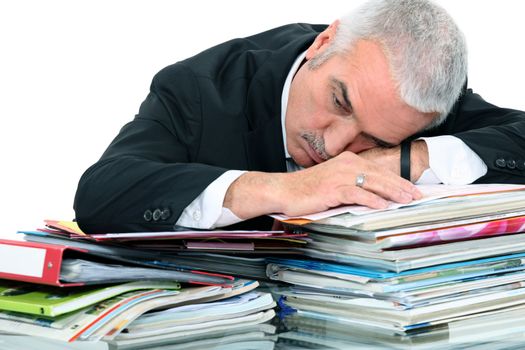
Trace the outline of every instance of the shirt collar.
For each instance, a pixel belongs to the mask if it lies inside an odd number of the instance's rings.
[[[284,84],[282,93],[281,102],[281,118],[283,139],[284,149],[286,159],[291,157],[287,149],[286,136],[285,121],[288,102],[290,89],[292,80],[295,74],[299,68],[302,62],[306,55],[306,51],[305,51],[299,55],[294,62],[288,74]]]

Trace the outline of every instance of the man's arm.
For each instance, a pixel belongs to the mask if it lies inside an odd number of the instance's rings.
[[[475,182],[482,183],[525,183],[525,112],[497,107],[483,100],[479,95],[474,93],[469,89],[451,115],[450,121],[444,125],[443,133],[449,133],[461,140],[481,158],[487,166],[487,173]]]
[[[200,105],[194,79],[187,70],[179,66],[174,66],[166,73],[157,75],[152,84],[150,93],[141,106],[138,114],[134,120],[124,126],[100,159],[85,172],[79,182],[74,204],[76,218],[81,228],[89,233],[134,231],[171,230],[183,210],[212,182],[227,170],[221,167],[195,162],[195,154],[198,150],[200,134],[198,128]]]
[[[359,204],[375,208],[383,208],[387,206],[387,199],[406,204],[414,199],[418,199],[422,196],[415,186],[377,164],[349,152],[344,152],[339,155],[327,161],[312,167],[292,173],[272,173],[250,172],[244,174],[234,181],[226,193],[224,201],[224,207],[228,208],[240,218],[247,219],[261,215],[273,213],[282,213],[293,216],[323,211],[336,206],[348,204]],[[356,186],[356,177],[360,174],[366,174],[366,179],[363,188]]]
[[[228,209],[223,207],[224,198],[227,191],[231,184],[240,176],[244,173],[244,171],[230,170],[223,174],[209,185],[205,190],[186,207],[175,224],[180,227],[188,227],[200,229],[210,229],[232,225],[242,221]]]
[[[205,229],[226,226],[260,215],[275,213],[286,213],[292,215],[302,215],[327,209],[337,205],[357,203],[380,209],[386,205],[385,198],[404,203],[419,197],[419,193],[408,183],[388,171],[378,170],[376,166],[348,152],[337,159],[331,160],[329,166],[325,164],[293,173],[275,173],[227,171],[207,187],[183,212],[176,225]],[[353,176],[357,176],[357,169],[361,169],[366,174],[365,185],[362,190],[356,186]],[[342,172],[347,175],[333,176]]]
[[[359,153],[359,156],[363,158],[374,162],[386,169],[399,176],[400,174],[400,146],[395,147],[387,148],[376,147]],[[423,140],[412,141],[411,147],[410,168],[410,180],[415,183],[421,176],[425,170],[429,169],[429,158],[428,149],[426,144]]]
[[[463,185],[472,183],[487,173],[487,167],[478,155],[471,150],[462,140],[450,135],[441,135],[443,136],[430,137],[416,140],[411,142],[410,161],[411,159],[410,176],[411,181],[417,184],[440,184],[438,183]],[[361,157],[374,161],[384,166],[388,166],[395,173],[400,173],[400,146],[389,148],[375,148],[359,153]]]

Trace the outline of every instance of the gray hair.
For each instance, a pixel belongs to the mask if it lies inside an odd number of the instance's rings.
[[[423,113],[435,113],[439,114],[427,129],[438,125],[443,122],[459,96],[467,75],[467,54],[465,38],[453,20],[444,9],[426,0],[370,0],[342,18],[331,46],[309,62],[310,68],[314,69],[327,59],[335,54],[344,54],[350,52],[353,45],[359,40],[373,40],[381,45],[389,62],[392,75],[397,84],[398,92],[405,103]]]

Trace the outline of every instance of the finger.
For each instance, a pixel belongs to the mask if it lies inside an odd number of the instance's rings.
[[[360,173],[365,174],[366,178],[362,188],[375,193],[381,197],[402,203],[408,203],[415,199],[420,199],[422,196],[416,186],[409,181],[402,178],[396,174],[377,165],[376,163],[349,152],[344,152],[338,156],[345,166],[346,171],[341,174],[344,176],[352,176],[344,182],[354,181]],[[356,169],[363,170],[356,173]],[[354,186],[357,183],[353,182]]]
[[[419,199],[420,195],[418,196],[419,191],[413,184],[406,180],[399,177],[392,173],[388,174],[383,173],[379,174],[373,172],[366,175],[362,188],[368,192],[372,192],[381,197],[387,199],[400,203],[409,203],[415,199]]]
[[[371,208],[378,209],[383,209],[387,207],[389,203],[385,199],[378,195],[372,192],[370,192],[362,188],[354,186],[344,186],[338,191],[339,197],[340,195],[339,201],[343,204],[357,204],[366,206]]]

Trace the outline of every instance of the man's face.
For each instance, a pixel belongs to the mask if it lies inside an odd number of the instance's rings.
[[[390,147],[396,145],[409,136],[421,130],[431,122],[435,114],[421,113],[403,102],[396,91],[396,84],[392,79],[387,60],[380,46],[373,41],[359,41],[348,55],[334,55],[315,69],[310,68],[308,61],[298,70],[291,85],[285,123],[288,152],[298,164],[305,167],[314,165],[339,154],[344,151],[350,151],[356,153],[375,147]],[[337,21],[324,32],[319,35],[307,52],[306,59],[310,59],[324,50],[332,41]]]

